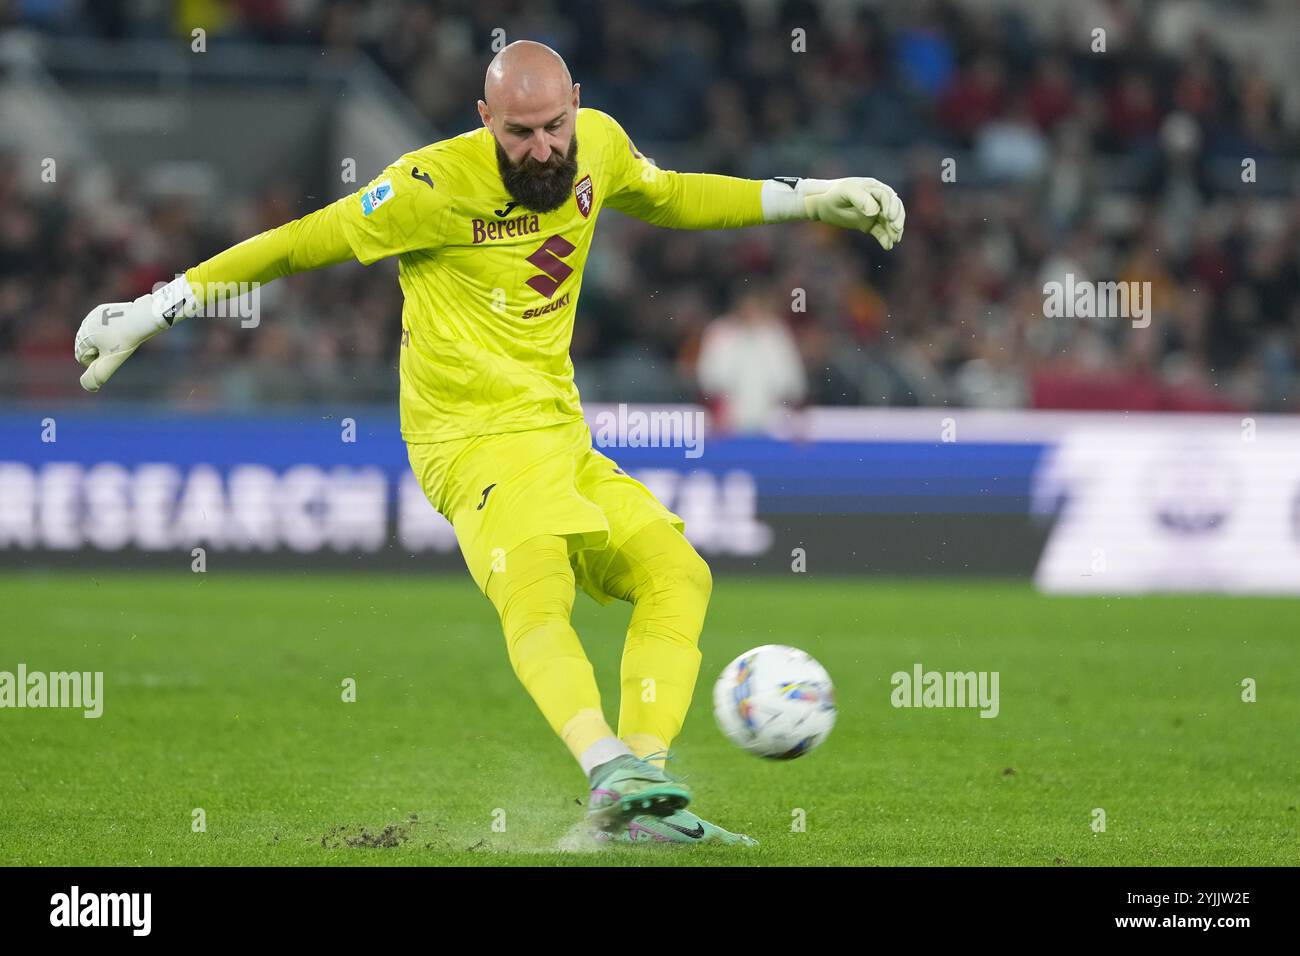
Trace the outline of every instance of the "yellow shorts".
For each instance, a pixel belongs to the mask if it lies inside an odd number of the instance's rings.
[[[452,523],[466,564],[480,590],[514,547],[534,536],[545,534],[567,536],[577,584],[602,605],[614,600],[601,586],[610,558],[631,536],[654,520],[666,519],[684,534],[684,521],[660,503],[644,485],[622,471],[615,462],[593,447],[590,429],[582,418],[567,423],[531,430],[429,443],[408,443],[408,460],[432,506]]]

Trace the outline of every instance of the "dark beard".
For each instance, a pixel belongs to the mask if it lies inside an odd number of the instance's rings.
[[[577,170],[577,138],[575,132],[566,157],[558,160],[554,154],[546,164],[539,164],[528,155],[517,165],[512,166],[507,155],[497,140],[493,136],[500,175],[509,195],[521,206],[537,213],[548,213],[561,207],[570,197]]]

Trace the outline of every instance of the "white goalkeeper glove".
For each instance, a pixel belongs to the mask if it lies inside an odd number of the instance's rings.
[[[762,189],[763,214],[766,222],[777,222],[801,219],[812,219],[843,228],[854,229],[871,234],[888,251],[901,239],[905,222],[905,210],[897,194],[890,186],[873,178],[855,177],[832,180],[780,177],[764,181]]]
[[[182,276],[157,292],[143,295],[132,302],[107,303],[96,307],[85,317],[76,335],[74,347],[75,357],[80,364],[88,367],[79,380],[83,388],[91,392],[97,392],[142,343],[194,311],[194,296],[187,281]]]

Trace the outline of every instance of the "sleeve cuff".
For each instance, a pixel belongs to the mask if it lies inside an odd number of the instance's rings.
[[[825,191],[830,182],[824,180],[796,177],[774,177],[763,182],[761,192],[761,197],[764,222],[769,223],[797,220],[806,220],[810,218],[805,201],[806,196]]]

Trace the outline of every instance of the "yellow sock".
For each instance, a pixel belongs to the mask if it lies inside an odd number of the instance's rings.
[[[638,758],[643,758],[650,754],[668,750],[668,742],[647,734],[630,734],[622,739]],[[665,767],[666,761],[665,756],[661,755],[650,762],[660,767],[661,769]]]
[[[681,533],[666,521],[655,521],[631,537],[611,559],[606,582],[609,592],[634,603],[622,660],[619,735],[639,757],[667,748],[680,732],[693,695],[701,658],[698,645],[713,582],[707,565]]]
[[[487,582],[486,593],[500,615],[512,668],[549,723],[577,759],[597,740],[614,735],[601,712],[600,697],[591,665],[570,622],[576,586],[565,538],[550,535],[532,538],[509,553],[505,572],[494,572]]]
[[[609,726],[600,709],[584,709],[575,714],[560,731],[560,735],[574,756],[581,764],[583,754],[599,740],[615,737],[613,731]]]

